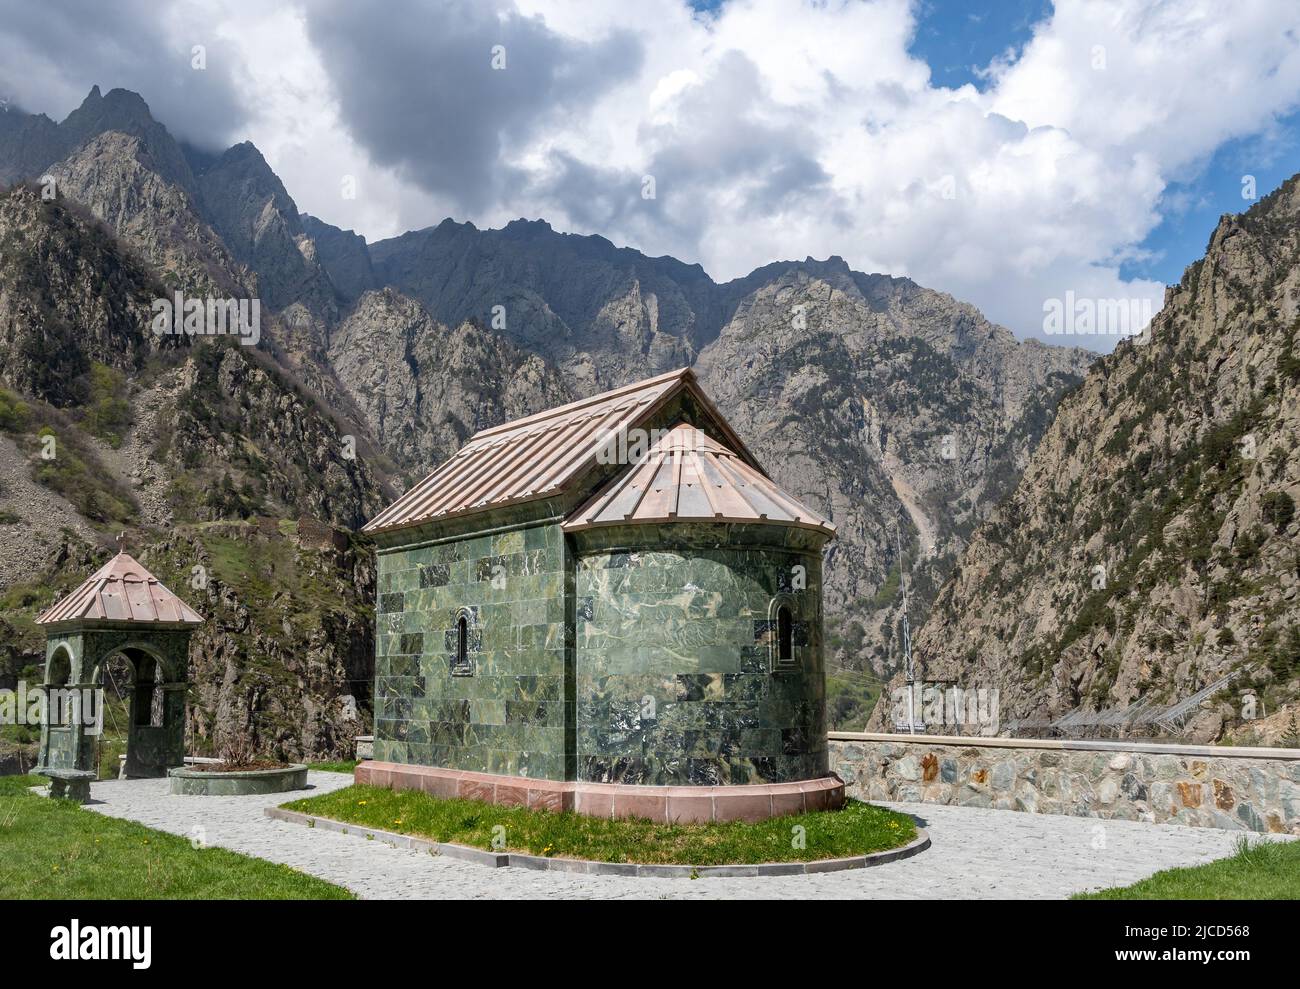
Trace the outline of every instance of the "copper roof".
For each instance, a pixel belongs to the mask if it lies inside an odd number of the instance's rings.
[[[692,425],[677,424],[652,446],[645,458],[603,488],[563,523],[564,530],[573,531],[603,525],[681,521],[763,522],[818,529],[833,535],[835,525],[794,499],[732,451]]]
[[[36,624],[55,624],[80,620],[143,623],[202,624],[204,619],[178,598],[132,557],[120,551],[113,559],[67,596],[42,612],[36,619]]]
[[[688,390],[719,421],[719,429],[750,464],[758,464],[700,388],[688,367],[475,433],[457,453],[364,526],[365,533],[388,530],[552,496],[583,475],[596,462],[598,451],[621,431],[635,428],[682,390]]]

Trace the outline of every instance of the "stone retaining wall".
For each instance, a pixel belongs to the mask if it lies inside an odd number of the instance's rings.
[[[846,782],[846,795],[860,799],[923,802],[1079,816],[1300,835],[1300,750],[1151,744],[1130,742],[1000,739],[831,732],[829,736],[830,769]]]

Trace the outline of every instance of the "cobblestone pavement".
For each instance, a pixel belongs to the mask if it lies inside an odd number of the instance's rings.
[[[911,859],[872,868],[820,875],[763,878],[649,879],[569,875],[512,868],[499,869],[393,848],[379,842],[265,818],[262,808],[305,796],[309,792],[243,797],[170,796],[166,780],[130,780],[93,783],[90,809],[293,867],[348,888],[362,898],[961,898],[1061,898],[1078,891],[1128,884],[1164,868],[1196,864],[1232,854],[1238,833],[1166,825],[1027,814],[1022,812],[899,803],[887,805],[917,817],[932,836],[932,848]],[[312,771],[308,783],[319,794],[351,784],[351,775]]]

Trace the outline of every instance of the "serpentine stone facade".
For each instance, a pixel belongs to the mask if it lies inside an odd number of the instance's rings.
[[[1110,819],[1300,835],[1300,750],[1150,744],[1138,742],[997,739],[850,733],[830,733],[830,769],[845,781],[847,794],[866,800],[912,801]]]
[[[827,773],[820,604],[822,536],[809,530],[775,526],[680,523],[674,526],[598,528],[577,533],[577,739],[580,780],[659,785],[738,785],[814,779]],[[792,613],[792,656],[787,668],[773,660],[773,602],[788,602]]]

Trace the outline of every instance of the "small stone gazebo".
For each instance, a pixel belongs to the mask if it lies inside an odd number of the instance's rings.
[[[84,714],[100,707],[82,703],[79,710],[65,702],[74,690],[84,697],[103,687],[106,663],[117,656],[125,658],[133,670],[125,771],[127,777],[162,777],[170,767],[183,765],[189,638],[204,620],[121,547],[118,554],[78,588],[40,614],[35,621],[46,631],[45,687],[50,723],[42,723],[38,772],[51,777],[57,787],[65,780],[81,782],[82,774],[95,772],[96,726]]]
[[[777,486],[700,387],[692,371],[683,369],[479,432],[454,456],[364,527],[378,545],[378,581],[374,759],[358,766],[357,781],[579,813],[684,821],[754,819],[840,805],[844,785],[828,771],[822,633],[822,550],[835,533],[833,523]]]

